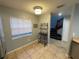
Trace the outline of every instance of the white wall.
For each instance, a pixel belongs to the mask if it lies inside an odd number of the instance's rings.
[[[63,40],[66,41],[66,44],[65,44],[67,48],[67,51],[69,53],[70,46],[73,38],[73,33],[75,34],[74,37],[79,37],[79,4],[75,4],[75,5],[73,5],[71,16],[70,20],[68,21],[68,19],[65,20],[65,23],[67,23],[67,24],[65,24],[66,29],[68,29],[69,28],[69,33],[66,32],[66,34],[65,34],[65,32],[64,33],[65,35],[63,35]],[[69,22],[69,27],[67,27]],[[65,31],[68,31],[68,30],[65,30]],[[67,41],[65,40],[68,39]],[[68,34],[67,36],[66,34]],[[64,37],[66,37],[64,38]],[[64,31],[64,30],[63,30]],[[65,35],[66,35],[66,36]],[[67,38],[68,37],[68,38]],[[66,38],[66,39],[65,38]]]
[[[70,18],[64,18],[63,25],[63,30],[62,37],[62,41],[68,41],[69,34],[70,24],[70,20],[71,22]]]
[[[75,6],[73,18],[72,25],[73,32],[75,36],[79,37],[79,4],[76,4]]]
[[[3,28],[2,22],[2,18],[0,16],[0,55],[2,58],[5,54],[5,51],[6,49],[4,37]]]
[[[63,25],[63,29],[62,38],[62,45],[65,49],[67,53],[69,53],[71,41],[72,40],[71,35],[72,35],[71,32],[71,21],[72,21],[71,17],[65,17]]]

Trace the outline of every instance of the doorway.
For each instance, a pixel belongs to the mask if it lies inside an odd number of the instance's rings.
[[[50,29],[50,38],[57,40],[62,40],[62,37],[63,25],[64,16],[63,15],[59,16],[58,14],[51,14],[51,18]]]

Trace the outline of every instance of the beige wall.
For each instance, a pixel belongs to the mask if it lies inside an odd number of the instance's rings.
[[[7,50],[7,52],[12,51],[12,50],[22,46],[34,40],[35,40],[38,30],[38,28],[33,28],[33,31],[32,36],[28,37],[23,37],[18,39],[12,40],[11,33],[10,22],[10,18],[11,16],[19,18],[23,18],[27,20],[31,20],[33,24],[38,24],[38,20],[36,16],[26,12],[13,9],[0,6],[0,15],[2,18],[3,23],[3,27],[4,31],[6,44]],[[32,38],[32,39],[31,40],[31,38]]]

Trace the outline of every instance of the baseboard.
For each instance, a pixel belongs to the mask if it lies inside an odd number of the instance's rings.
[[[6,55],[10,54],[18,50],[30,45],[34,43],[38,42],[38,40],[35,40],[27,44],[15,49],[11,51],[6,53]]]

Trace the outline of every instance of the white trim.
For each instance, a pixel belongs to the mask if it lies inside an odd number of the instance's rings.
[[[6,53],[8,54],[13,53],[14,52],[25,47],[30,45],[38,41],[39,40],[35,40],[27,44],[15,49],[9,52]]]

